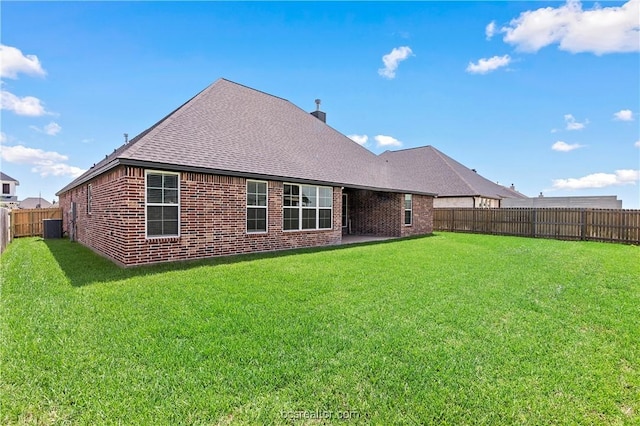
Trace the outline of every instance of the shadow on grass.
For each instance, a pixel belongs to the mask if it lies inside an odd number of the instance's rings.
[[[277,258],[302,254],[326,252],[374,245],[391,244],[398,241],[405,241],[418,238],[425,238],[425,236],[396,239],[381,240],[349,244],[265,252],[246,254],[214,257],[196,260],[177,261],[124,268],[101,256],[80,243],[72,242],[67,239],[39,239],[38,241],[46,245],[61,269],[74,287],[79,287],[99,283],[118,281],[136,277],[153,275],[173,271],[187,270],[200,267],[207,267],[232,264],[262,259]]]

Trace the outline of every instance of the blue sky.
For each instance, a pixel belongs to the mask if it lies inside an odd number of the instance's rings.
[[[325,3],[99,2],[3,2],[1,11],[2,75],[1,147],[2,171],[19,180],[18,199],[40,194],[47,199],[82,172],[124,142],[123,133],[133,137],[221,77],[282,97],[306,110],[315,110],[314,99],[321,98],[328,124],[375,152],[431,145],[493,181],[514,186],[528,196],[617,195],[625,208],[639,208],[640,150],[640,0],[624,2],[491,2]]]

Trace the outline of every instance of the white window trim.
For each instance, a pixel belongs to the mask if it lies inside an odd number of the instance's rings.
[[[283,228],[283,232],[299,232],[326,231],[334,229],[334,220],[333,216],[334,210],[334,204],[333,199],[334,191],[333,187],[320,185],[311,185],[283,182],[283,190],[285,185],[297,186],[299,189],[299,204],[297,207],[289,206],[285,206],[283,201],[282,209],[283,214],[282,218]],[[310,210],[311,208],[302,206],[302,198],[303,194],[302,189],[303,186],[315,187],[316,191],[316,207],[314,208],[316,213],[316,228],[310,228],[302,229],[302,211],[306,209]],[[293,209],[298,208],[298,229],[284,229],[284,209]],[[319,188],[326,188],[331,190],[331,207],[319,207]],[[319,228],[319,210],[325,210],[330,209],[331,224],[329,228]],[[284,190],[283,192],[283,199],[284,201]]]
[[[158,170],[145,170],[144,179],[144,192],[145,204],[144,208],[145,214],[145,238],[150,240],[155,239],[179,238],[181,235],[180,231],[181,227],[181,180],[179,172],[173,172]],[[176,235],[148,236],[148,217],[148,206],[173,206],[173,204],[155,203],[148,203],[147,198],[147,178],[148,174],[155,174],[174,175],[178,176],[178,201],[177,205],[178,209],[178,215],[177,219],[178,223],[177,227],[178,231]]]
[[[252,235],[259,234],[267,234],[269,226],[269,215],[268,211],[269,197],[269,188],[268,181],[256,180],[251,179],[247,179],[245,187],[246,192],[245,203],[245,232]],[[249,182],[263,183],[266,184],[266,206],[253,206],[248,205],[248,186]],[[266,212],[265,216],[266,220],[266,229],[263,231],[250,231],[247,229],[248,211],[249,208],[264,208]]]
[[[413,222],[413,195],[411,194],[404,194],[403,203],[403,222],[404,226],[412,226]],[[409,195],[410,197],[411,205],[409,209],[407,209],[405,204],[406,202],[406,196]],[[409,223],[406,223],[406,214],[407,210],[411,212],[410,219],[411,219]]]
[[[88,184],[87,187],[87,201],[86,199],[87,204],[86,211],[88,215],[91,215],[92,213],[92,195],[93,197],[92,190],[92,184]]]

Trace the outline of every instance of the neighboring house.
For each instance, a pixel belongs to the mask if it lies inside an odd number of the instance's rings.
[[[18,201],[16,193],[16,188],[19,184],[19,181],[9,176],[2,172],[0,172],[0,181],[2,188],[2,192],[0,202],[0,207],[15,208],[18,206]]]
[[[47,208],[56,207],[52,203],[40,197],[29,197],[19,202],[18,209],[34,209]]]
[[[345,233],[395,237],[429,234],[433,231],[432,209],[434,194],[427,183],[412,180],[389,163],[325,124],[325,114],[319,110],[309,114],[288,101],[221,78],[151,127],[100,161],[58,193],[64,229],[72,238],[123,265],[132,265],[262,251],[340,244]]]
[[[514,187],[508,188],[493,182],[483,177],[474,170],[470,169],[438,150],[432,146],[421,147],[395,151],[385,151],[380,157],[418,182],[428,187],[432,191],[438,194],[434,202],[434,208],[452,207],[475,208],[498,208],[502,206],[502,200],[512,198],[527,198],[526,196],[516,191]]]
[[[557,197],[548,197],[544,196],[522,199],[511,199],[503,201],[503,207],[523,207],[546,208],[580,208],[603,209],[622,209],[622,200],[618,200],[616,195],[612,196],[579,196]]]

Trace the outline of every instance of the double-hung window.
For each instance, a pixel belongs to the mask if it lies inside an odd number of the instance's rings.
[[[179,236],[179,212],[180,208],[179,197],[179,173],[166,172],[146,171],[145,175],[146,181],[146,233],[147,237],[172,237]]]
[[[283,230],[303,230],[332,229],[333,188],[329,187],[291,184],[284,184],[283,203]]]
[[[404,199],[404,224],[407,225],[411,225],[412,223],[412,195],[410,194],[405,194]]]
[[[250,233],[267,232],[267,183],[262,181],[257,181],[247,180],[247,232]]]

